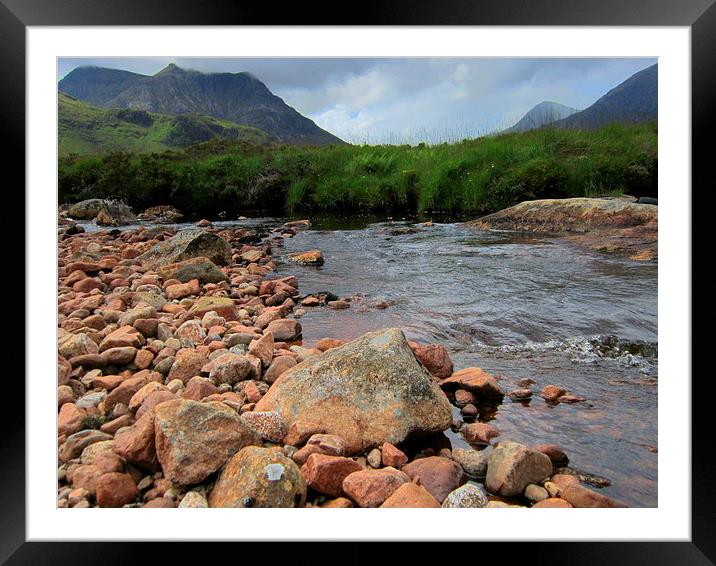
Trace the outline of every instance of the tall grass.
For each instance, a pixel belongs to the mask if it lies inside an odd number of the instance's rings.
[[[173,204],[188,213],[215,214],[221,210],[233,212],[249,209],[280,211],[431,211],[487,213],[527,199],[631,193],[656,195],[657,169],[657,127],[655,123],[636,125],[615,124],[593,131],[546,129],[484,137],[457,143],[433,145],[353,145],[317,147],[260,147],[229,142],[208,142],[179,151],[156,154],[112,154],[102,157],[72,157],[59,160],[60,202],[96,196],[118,195],[138,209],[157,204]]]

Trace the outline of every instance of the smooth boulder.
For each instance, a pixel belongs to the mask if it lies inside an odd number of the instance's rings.
[[[170,239],[157,244],[138,258],[143,265],[154,269],[198,257],[205,257],[217,265],[229,265],[231,261],[231,246],[226,240],[209,232],[201,230],[186,230],[178,233]]]
[[[307,360],[284,372],[255,407],[256,411],[278,411],[289,429],[296,421],[309,421],[317,423],[328,433],[342,437],[346,443],[346,454],[360,453],[386,443],[399,444],[410,435],[445,431],[452,422],[451,406],[447,398],[434,381],[432,377],[416,359],[400,329],[392,328],[369,333],[349,343]]]

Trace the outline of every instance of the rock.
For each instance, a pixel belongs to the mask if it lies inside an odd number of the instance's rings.
[[[465,473],[470,477],[477,479],[484,479],[486,475],[487,471],[488,456],[485,452],[472,449],[456,448],[452,450],[452,458],[461,465]]]
[[[500,435],[500,431],[495,427],[487,423],[476,422],[463,425],[460,430],[460,432],[468,443],[480,446],[485,446],[489,445],[492,439]]]
[[[165,281],[172,279],[177,280],[185,284],[193,280],[198,280],[200,284],[217,283],[224,281],[229,281],[227,275],[214,263],[206,257],[195,257],[182,261],[162,266],[156,269],[159,276]]]
[[[264,335],[250,343],[248,352],[260,359],[264,368],[268,368],[272,362],[274,347],[274,339],[273,334],[268,330]]]
[[[99,346],[100,353],[112,348],[126,347],[139,348],[144,345],[146,341],[143,335],[132,326],[128,325],[125,325],[107,335],[101,342]]]
[[[382,455],[381,450],[376,448],[370,451],[367,456],[367,461],[368,465],[375,469],[380,468],[382,463]]]
[[[170,239],[157,244],[138,258],[143,265],[155,269],[198,257],[205,257],[217,265],[229,265],[231,261],[231,248],[228,242],[213,233],[201,230],[187,230],[178,233]]]
[[[258,434],[262,439],[276,443],[281,443],[286,434],[286,429],[280,414],[276,412],[259,412],[254,411],[241,414],[242,421]]]
[[[129,474],[114,472],[104,474],[98,478],[95,489],[97,502],[100,507],[121,507],[132,502],[138,497],[140,492],[137,488],[135,483]]]
[[[133,396],[143,387],[148,383],[146,377],[135,374],[135,376],[124,380],[107,395],[103,402],[105,411],[111,411],[118,403],[122,403],[128,406]]]
[[[440,502],[431,495],[423,486],[412,483],[404,483],[379,507],[384,508],[437,508],[441,507]]]
[[[273,384],[283,373],[297,365],[296,361],[292,356],[282,355],[274,358],[263,376],[264,381],[269,384]]]
[[[487,493],[480,486],[470,483],[466,483],[448,494],[442,504],[442,508],[483,508],[487,506],[488,502]]]
[[[349,475],[362,469],[360,465],[352,459],[345,457],[327,455],[315,453],[310,455],[305,463],[301,468],[301,474],[310,488],[320,493],[335,497],[342,495],[343,491],[342,486],[344,479]]]
[[[64,403],[60,409],[58,416],[58,435],[70,435],[81,430],[83,421],[86,418],[87,414],[86,410],[78,407],[73,403]]]
[[[148,208],[138,215],[138,219],[147,221],[151,221],[159,223],[172,223],[180,221],[183,217],[183,213],[171,205],[160,205]]]
[[[563,499],[559,498],[553,498],[551,497],[546,499],[539,501],[532,506],[532,508],[572,508],[571,504]]]
[[[408,462],[408,457],[399,449],[392,444],[388,443],[384,443],[381,448],[381,459],[383,466],[399,468]]]
[[[315,266],[320,266],[324,264],[324,258],[320,250],[312,250],[304,252],[292,253],[287,256],[289,260],[300,265]]]
[[[195,491],[187,492],[178,506],[180,508],[209,508],[208,502],[205,496],[199,492]]]
[[[61,446],[58,455],[61,462],[66,462],[80,456],[86,447],[94,443],[113,439],[110,435],[101,432],[97,430],[88,429],[77,432],[69,436]]]
[[[238,452],[223,469],[209,497],[209,507],[243,507],[272,508],[303,507],[305,503],[307,488],[298,466],[291,460],[276,450],[256,447],[246,447]]]
[[[80,333],[71,336],[71,337],[61,344],[58,350],[60,355],[67,359],[71,359],[81,355],[92,354],[96,354],[100,351],[98,345],[85,334]]]
[[[454,391],[459,388],[475,392],[480,400],[487,399],[502,398],[504,393],[493,376],[480,368],[472,367],[460,370],[447,379],[440,381],[440,386],[446,391]]]
[[[167,298],[171,300],[180,299],[193,295],[199,295],[201,288],[198,279],[193,279],[186,283],[180,283],[167,286],[165,290]]]
[[[436,456],[424,457],[403,466],[402,471],[406,473],[412,481],[418,483],[424,487],[441,503],[443,502],[449,493],[465,482],[464,474],[461,466],[456,462],[447,458]]]
[[[130,462],[148,470],[155,471],[159,471],[159,465],[156,452],[155,443],[155,434],[154,411],[149,411],[143,415],[134,424],[119,431],[115,434],[114,449],[115,453]]]
[[[171,366],[168,376],[168,381],[179,379],[186,384],[193,377],[199,374],[208,361],[206,356],[202,354],[198,351],[190,348],[183,348],[178,351],[174,362]]]
[[[186,399],[190,399],[195,401],[199,401],[211,395],[218,394],[219,390],[209,379],[197,376],[190,378],[187,383],[184,391],[181,396]]]
[[[500,442],[491,453],[488,459],[488,466],[485,484],[489,491],[500,496],[509,497],[522,494],[527,485],[531,483],[540,483],[552,474],[552,463],[546,455],[536,450],[530,449],[521,444],[514,442]]]
[[[266,328],[266,332],[271,332],[275,341],[289,342],[297,340],[302,335],[302,329],[301,325],[298,321],[291,319],[280,319],[280,318],[270,322]]]
[[[227,320],[239,320],[238,310],[233,300],[228,297],[206,296],[201,296],[190,309],[189,313],[198,317],[202,317],[209,312],[215,312],[220,316]]]
[[[316,434],[320,434],[325,432],[325,428],[321,424],[307,420],[296,420],[291,426],[286,436],[283,441],[284,445],[301,446],[311,437]]]
[[[199,483],[226,463],[227,460],[243,447],[261,443],[258,435],[244,423],[234,410],[219,402],[200,403],[190,400],[178,399],[159,404],[155,410],[155,438],[157,455],[165,475],[170,481],[183,485],[189,485]]]
[[[144,504],[143,508],[175,508],[176,506],[173,500],[169,498],[165,497],[159,497],[154,499],[153,499]]]
[[[524,494],[525,498],[534,503],[541,501],[548,498],[549,494],[546,489],[536,484],[529,484],[526,488]]]
[[[406,474],[391,467],[375,470],[361,470],[348,475],[343,482],[343,492],[361,507],[379,507],[403,484],[410,481]]]
[[[567,466],[569,462],[569,459],[564,451],[560,446],[553,444],[541,444],[539,445],[532,446],[533,449],[543,453],[548,456],[554,467],[560,467]]]
[[[453,363],[446,348],[443,345],[435,344],[422,345],[412,342],[410,344],[416,356],[420,361],[432,375],[440,379],[445,379],[450,377],[453,372]]]
[[[530,400],[533,394],[532,390],[528,389],[517,389],[508,393],[508,397],[513,401],[520,402]]]
[[[67,211],[69,217],[75,219],[95,220],[100,225],[118,226],[134,223],[137,219],[131,208],[121,201],[100,199],[88,199],[72,205]]]
[[[350,304],[348,301],[342,300],[336,300],[334,301],[329,301],[328,300],[327,305],[330,309],[337,310],[342,310],[350,308]]]
[[[658,207],[647,204],[632,203],[625,199],[568,198],[526,201],[466,224],[481,229],[513,230],[525,232],[544,232],[568,234],[568,240],[595,250],[614,252],[637,259],[654,259],[657,254],[658,226]]]
[[[289,428],[298,420],[316,422],[328,433],[338,435],[346,441],[346,454],[362,453],[386,442],[398,444],[410,435],[444,431],[452,422],[450,403],[430,375],[416,360],[402,332],[398,329],[388,329],[367,334],[343,346],[307,360],[283,373],[257,405],[255,410],[264,411],[278,410]]]
[[[624,503],[596,492],[583,486],[578,483],[574,483],[566,486],[561,491],[560,497],[576,508],[622,508],[627,507]]]
[[[558,386],[552,385],[547,385],[542,389],[540,396],[549,402],[557,402],[560,397],[566,393],[566,390]]]
[[[220,355],[204,366],[201,370],[209,373],[209,377],[217,383],[225,383],[233,385],[240,381],[244,380],[249,374],[251,370],[251,365],[246,356],[241,356],[228,352]]]
[[[345,441],[340,437],[335,435],[318,433],[311,436],[307,442],[307,446],[312,446],[317,447],[322,454],[337,456],[343,456],[345,453]]]

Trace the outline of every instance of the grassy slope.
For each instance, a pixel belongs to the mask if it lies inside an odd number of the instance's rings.
[[[115,151],[124,151],[140,153],[159,152],[182,147],[198,141],[195,136],[214,136],[219,138],[247,140],[256,143],[268,142],[269,136],[260,130],[247,126],[243,126],[201,115],[189,115],[181,117],[182,122],[173,116],[150,113],[140,113],[151,120],[151,125],[145,125],[122,118],[123,114],[117,110],[101,109],[80,101],[63,93],[59,93],[59,156],[97,154]],[[184,125],[184,129],[180,129],[179,124]]]
[[[657,125],[653,123],[638,125],[613,125],[592,131],[543,129],[434,146],[333,146],[314,148],[288,147],[257,148],[239,144],[211,142],[163,155],[118,155],[60,160],[60,200],[64,201],[118,193],[136,208],[171,203],[186,211],[205,214],[259,207],[290,210],[386,210],[488,213],[527,199],[621,193],[655,194],[657,171]]]

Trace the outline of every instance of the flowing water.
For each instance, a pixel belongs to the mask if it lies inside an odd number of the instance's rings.
[[[343,229],[322,229],[320,224],[289,239],[273,253],[284,260],[288,253],[316,248],[322,250],[326,262],[322,267],[303,267],[281,262],[278,275],[296,274],[302,294],[325,291],[341,296],[355,296],[352,308],[345,310],[309,309],[301,319],[306,346],[323,337],[349,339],[382,327],[400,327],[411,340],[440,343],[449,349],[456,369],[477,365],[497,376],[504,390],[515,389],[517,379],[532,378],[535,392],[548,384],[558,384],[587,402],[550,406],[537,395],[527,404],[504,401],[491,416],[491,423],[502,432],[500,439],[512,439],[528,444],[557,443],[567,451],[571,466],[613,480],[602,492],[620,499],[632,506],[657,506],[657,265],[631,261],[583,250],[551,237],[477,231],[459,224],[414,225],[416,233],[400,233],[403,223],[375,223]],[[459,434],[449,434],[453,446],[468,446]],[[370,306],[376,300],[385,300],[391,305],[383,311]]]
[[[476,231],[458,223],[436,224],[432,227],[354,218],[347,222],[319,221],[273,249],[278,263],[277,276],[297,275],[301,295],[325,291],[353,298],[352,308],[337,311],[321,307],[309,309],[302,319],[304,345],[310,346],[323,337],[350,339],[383,327],[401,327],[410,340],[436,342],[448,347],[456,369],[477,365],[495,375],[507,392],[522,378],[533,378],[535,393],[548,384],[556,384],[585,399],[585,403],[549,405],[537,395],[528,403],[505,401],[489,414],[480,416],[501,430],[500,440],[513,439],[527,444],[554,443],[563,447],[570,458],[571,467],[611,479],[612,484],[600,490],[632,506],[657,507],[657,266],[588,251],[546,236]],[[286,254],[316,248],[324,252],[325,266],[303,267],[287,262]],[[447,433],[454,447],[468,446],[459,434]],[[278,224],[280,220],[256,219],[238,225]],[[379,299],[391,305],[382,311],[370,305]],[[217,226],[238,224],[219,222]]]

